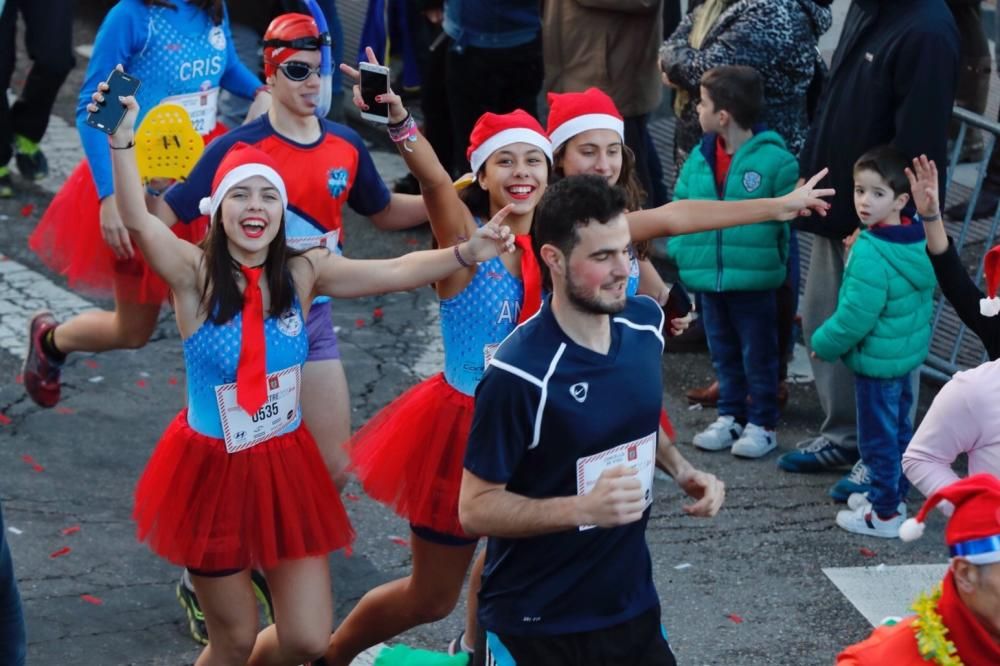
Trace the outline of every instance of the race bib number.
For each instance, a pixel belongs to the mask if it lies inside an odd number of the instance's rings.
[[[194,93],[172,96],[163,99],[160,103],[173,103],[182,106],[187,112],[196,131],[201,135],[207,135],[215,129],[218,109],[219,88],[217,87]]]
[[[300,251],[308,250],[315,247],[321,247],[326,248],[336,254],[341,254],[339,243],[340,230],[334,230],[321,235],[303,236],[286,239],[287,245],[291,248]]]
[[[301,372],[299,365],[267,375],[268,389],[267,399],[262,407],[254,414],[247,414],[237,403],[236,383],[215,386],[216,398],[222,424],[226,448],[229,453],[235,453],[252,447],[278,434],[295,421],[298,413]]]
[[[483,350],[484,362],[484,370],[488,367],[500,345],[499,343],[492,343],[484,346]]]
[[[578,459],[577,464],[577,494],[584,495],[591,491],[604,471],[619,465],[624,465],[638,470],[637,478],[639,479],[644,496],[644,508],[652,504],[652,488],[655,466],[656,432],[649,435],[590,456]],[[580,531],[591,529],[594,525],[579,526]]]

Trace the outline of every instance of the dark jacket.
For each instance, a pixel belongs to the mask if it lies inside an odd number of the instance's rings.
[[[991,361],[1000,358],[1000,316],[987,317],[980,313],[980,299],[985,298],[984,293],[977,287],[964,268],[951,238],[947,250],[939,255],[928,254],[942,293],[951,305],[962,322],[979,337]]]
[[[830,74],[805,146],[799,157],[801,174],[807,177],[823,167],[830,167],[830,177],[824,181],[837,189],[829,216],[799,219],[795,227],[832,238],[845,238],[859,226],[853,203],[853,163],[867,150],[880,144],[891,143],[909,158],[924,153],[941,165],[946,164],[946,144],[959,63],[959,38],[952,14],[943,0],[854,0],[845,19],[844,29],[832,61]],[[940,192],[944,201],[945,168],[940,169]]]

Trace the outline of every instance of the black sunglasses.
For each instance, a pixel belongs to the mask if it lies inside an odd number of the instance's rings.
[[[306,80],[314,73],[318,75],[320,72],[320,66],[310,67],[308,64],[296,61],[290,61],[276,65],[284,74],[289,80],[299,82]]]

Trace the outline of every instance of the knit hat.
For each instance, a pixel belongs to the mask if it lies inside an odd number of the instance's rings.
[[[551,163],[552,157],[552,145],[538,121],[524,110],[518,109],[506,114],[485,113],[477,121],[471,133],[467,156],[470,162],[473,174],[476,174],[491,154],[504,147],[516,143],[526,143],[536,147],[544,152]]]
[[[607,94],[594,86],[583,92],[559,93],[549,93],[547,99],[549,107],[548,132],[554,151],[578,134],[589,130],[604,129],[616,132],[624,143],[624,121],[613,101]]]
[[[905,521],[898,532],[903,541],[911,541],[921,537],[924,531],[926,516],[940,501],[948,500],[956,507],[945,528],[945,539],[952,557],[962,557],[975,564],[986,564],[1000,562],[1000,479],[988,473],[980,473],[958,481],[940,489],[928,498],[916,516]]]
[[[199,209],[202,214],[209,215],[210,219],[214,218],[217,211],[228,190],[250,177],[261,176],[270,182],[279,192],[283,206],[288,207],[288,198],[284,182],[278,172],[276,163],[269,155],[254,147],[242,142],[237,142],[226,153],[216,170],[212,185],[212,196],[200,199]]]
[[[998,287],[1000,287],[1000,244],[987,252],[984,258],[984,269],[986,280],[986,298],[980,300],[980,311],[983,316],[990,317],[997,315],[1000,311],[1000,298],[997,297]]]
[[[310,15],[298,13],[287,13],[278,16],[270,23],[264,35],[263,50],[265,78],[275,74],[278,65],[292,57],[296,52],[304,50],[319,50],[320,46],[329,42],[329,35],[321,35],[314,19]]]

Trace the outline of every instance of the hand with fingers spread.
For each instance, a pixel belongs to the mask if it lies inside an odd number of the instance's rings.
[[[590,492],[578,497],[581,525],[594,525],[604,528],[616,527],[638,521],[642,516],[646,506],[643,490],[635,468],[619,465],[603,471]]]
[[[725,484],[714,475],[691,467],[686,472],[675,477],[675,481],[682,490],[695,502],[683,505],[682,510],[687,514],[694,517],[714,517],[722,507],[725,497]]]
[[[831,205],[823,198],[832,196],[837,192],[833,188],[816,189],[817,183],[827,175],[828,169],[824,168],[790,193],[780,198],[782,210],[777,219],[783,221],[789,221],[801,216],[810,216],[813,212],[825,217]]]
[[[928,221],[932,221],[940,218],[939,197],[938,188],[939,184],[937,167],[934,161],[928,159],[926,155],[921,155],[912,160],[912,168],[906,168],[905,172],[908,179],[914,203],[921,217]]]
[[[383,93],[375,98],[375,102],[387,104],[389,109],[389,124],[402,123],[407,117],[408,113],[402,102],[401,97],[395,93],[390,88],[387,93]],[[342,62],[339,67],[341,72],[355,82],[352,88],[354,105],[361,110],[368,110],[361,93],[360,82],[360,71]],[[372,48],[367,46],[365,51],[368,62],[372,64],[380,64]]]
[[[502,254],[513,252],[515,248],[515,239],[508,226],[502,223],[513,208],[515,204],[509,204],[503,208],[487,223],[478,228],[471,239],[462,244],[460,251],[463,256],[476,263],[481,263]]]

